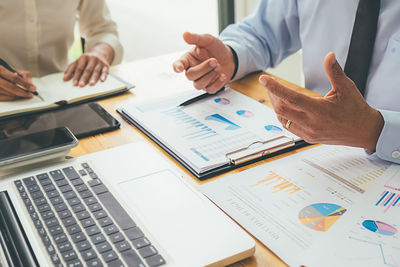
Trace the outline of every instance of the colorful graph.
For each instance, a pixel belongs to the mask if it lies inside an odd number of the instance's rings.
[[[396,207],[394,206],[400,207],[400,194],[388,191],[389,190],[385,190],[380,196],[378,201],[376,202],[375,206],[385,207],[383,208],[385,208],[384,212],[386,212],[392,207]]]
[[[252,111],[242,110],[238,110],[236,113],[240,116],[242,116],[246,118],[249,118],[254,117],[254,113],[250,112]]]
[[[227,105],[230,104],[230,100],[226,98],[218,98],[214,99],[215,102],[223,105]]]
[[[306,207],[301,210],[298,216],[300,222],[309,228],[313,229],[313,230],[325,232],[329,230],[331,226],[333,226],[336,222],[346,211],[346,209],[340,206],[335,204],[325,203],[317,203]]]
[[[391,236],[395,235],[398,231],[396,228],[386,223],[379,221],[369,220],[365,220],[362,222],[362,226],[368,230],[382,235]]]
[[[395,173],[391,179],[387,182],[386,183],[385,187],[392,190],[399,191],[400,191],[400,182],[399,175],[400,177],[399,171]]]
[[[204,119],[206,120],[210,120],[215,121],[228,125],[225,129],[226,130],[236,130],[242,127],[240,127],[240,126],[227,119],[221,115],[219,114],[215,114],[208,116]]]
[[[332,148],[323,153],[311,158],[303,159],[304,162],[324,173],[333,180],[335,180],[360,193],[364,193],[377,179],[383,175],[389,166],[387,163],[383,163],[379,160],[373,160],[365,157],[361,157],[353,152],[350,148],[346,149],[332,147]]]
[[[175,120],[175,125],[180,128],[183,135],[182,137],[186,139],[204,139],[213,137],[219,134],[216,131],[210,128],[206,125],[191,116],[181,109],[179,108],[174,108],[164,112],[165,115],[172,116]]]
[[[301,190],[302,189],[291,182],[274,172],[270,170],[268,176],[263,179],[259,181],[255,184],[251,185],[251,187],[257,187],[255,186],[265,185],[271,187],[272,191],[272,193],[285,192],[289,194],[293,194]]]
[[[272,132],[272,133],[281,135],[283,132],[282,128],[279,127],[274,125],[268,125],[264,127],[267,131]]]

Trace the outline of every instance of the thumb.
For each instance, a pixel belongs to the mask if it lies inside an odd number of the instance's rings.
[[[341,67],[337,61],[334,53],[330,51],[325,58],[324,63],[324,67],[333,89],[337,91],[343,88],[344,89],[345,88],[347,84],[349,79],[348,78]]]
[[[199,47],[206,47],[212,45],[216,39],[217,38],[209,34],[197,34],[186,32],[183,35],[185,42],[191,45],[195,45]]]

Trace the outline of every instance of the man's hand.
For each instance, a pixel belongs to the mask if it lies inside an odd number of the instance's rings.
[[[334,53],[329,53],[326,57],[324,63],[325,70],[329,78],[332,88],[330,92],[323,97],[317,98],[310,97],[294,91],[282,85],[272,78],[266,75],[262,75],[259,80],[266,87],[275,111],[282,125],[286,126],[288,120],[292,121],[288,130],[310,143],[316,143],[340,145],[344,145],[364,148],[372,151],[376,150],[377,141],[384,125],[384,121],[379,111],[369,106],[364,99],[353,82],[345,74],[336,60]]]
[[[107,44],[103,43],[98,43],[89,51],[83,54],[74,62],[69,65],[65,71],[63,79],[65,81],[73,80],[73,85],[83,87],[88,83],[92,86],[96,84],[99,79],[103,82],[106,80],[109,70],[110,65],[114,58],[114,51],[112,47]]]
[[[195,48],[191,51],[185,54],[173,64],[174,71],[179,73],[186,70],[186,77],[193,82],[195,89],[203,89],[210,93],[214,93],[221,89],[232,78],[235,68],[235,64],[231,48],[225,45],[217,38],[209,34],[199,35],[186,32],[183,37],[186,42],[191,45],[195,45]]]
[[[16,73],[11,72],[2,66],[0,66],[0,101],[10,101],[27,98],[32,98],[34,95],[31,93],[36,91],[36,87],[32,82],[32,76],[30,72],[22,70],[16,70]]]

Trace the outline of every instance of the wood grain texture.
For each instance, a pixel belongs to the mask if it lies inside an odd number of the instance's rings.
[[[125,94],[99,101],[97,102],[121,122],[121,128],[115,131],[81,139],[78,146],[71,151],[71,156],[79,156],[126,144],[134,142],[144,141],[152,143],[171,163],[174,169],[181,173],[186,180],[193,184],[202,184],[229,174],[240,172],[244,170],[288,155],[297,153],[308,148],[296,150],[270,159],[264,160],[248,166],[243,167],[220,176],[201,182],[196,179],[188,172],[174,161],[168,154],[163,151],[144,135],[122,119],[116,110],[120,106],[133,101],[137,101],[157,95],[157,87],[152,90],[141,90],[141,88],[137,88]],[[230,84],[230,87],[268,106],[271,106],[266,89],[258,82],[258,78],[263,72],[257,72],[249,75],[243,79]],[[230,266],[235,267],[247,266],[245,267],[262,266],[278,267],[287,265],[281,260],[270,250],[257,240],[256,251],[253,257],[246,259]],[[113,68],[113,72],[128,81],[134,83],[131,79],[131,63],[127,63]],[[308,90],[279,78],[275,77],[283,84],[297,91],[313,96],[319,96]]]

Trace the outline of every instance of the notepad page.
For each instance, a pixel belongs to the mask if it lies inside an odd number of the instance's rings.
[[[39,97],[35,96],[30,99],[22,99],[14,101],[5,101],[1,102],[0,107],[0,115],[3,116],[13,113],[17,111],[26,112],[50,105],[53,103],[49,97],[42,83],[40,78],[33,78],[32,81],[36,87],[38,92],[44,100],[43,102]]]
[[[182,102],[190,98],[189,93],[159,100],[154,100],[127,106],[122,110],[143,126],[150,133],[169,147],[176,154],[200,173],[204,172],[229,163],[226,153],[245,148],[253,143],[272,139],[279,135],[288,134],[280,125],[272,110],[254,100],[231,89],[229,89],[215,96],[207,98],[185,107],[176,107]]]
[[[118,90],[126,87],[125,83],[110,75],[108,76],[105,82],[98,81],[95,86],[86,85],[84,88],[73,86],[72,80],[64,82],[63,79],[64,73],[55,73],[39,78],[33,78],[32,80],[37,88],[37,91],[44,100],[43,102],[39,97],[35,96],[33,98],[7,102],[2,102],[0,106],[0,116],[4,116],[18,111],[27,112],[37,109],[53,106],[56,102],[64,100],[70,102],[74,102],[106,93]]]
[[[61,100],[70,101],[75,101],[94,96],[126,87],[125,83],[117,79],[110,74],[107,78],[105,82],[98,81],[94,86],[88,85],[83,87],[73,86],[72,80],[64,82],[63,79],[64,73],[56,73],[41,78],[41,84],[43,89],[40,90],[40,94],[43,94],[50,101],[56,102]]]

